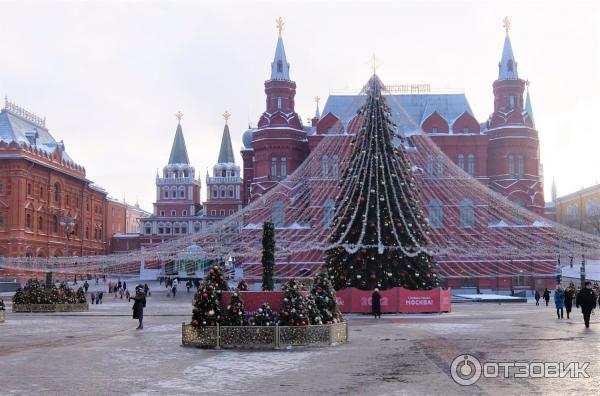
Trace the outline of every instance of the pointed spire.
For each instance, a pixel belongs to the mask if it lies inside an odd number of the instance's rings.
[[[551,194],[552,202],[556,202],[557,196],[557,187],[555,182],[555,178],[553,177],[552,185],[551,190]]]
[[[228,120],[231,116],[229,112],[227,111],[222,115],[225,120],[225,126],[223,132],[221,145],[218,159],[218,163],[235,163],[235,159],[228,124]]]
[[[180,111],[176,115],[177,120],[178,118],[178,123],[172,148],[169,159],[169,164],[189,164],[189,161],[185,142],[180,122],[183,115]]]
[[[525,106],[525,110],[527,113],[532,123],[532,125],[535,129],[535,122],[532,108],[530,96],[529,91],[529,81],[526,82],[527,88]]]
[[[289,71],[290,65],[287,61],[283,42],[281,32],[282,32],[284,23],[281,17],[276,20],[279,33],[274,60],[271,65],[271,80],[290,80]]]
[[[506,31],[506,35],[501,60],[499,64],[499,73],[498,80],[514,80],[519,79],[517,69],[517,63],[514,57],[510,38],[509,33],[511,21],[506,16],[503,21],[503,25]]]
[[[315,116],[312,118],[319,119],[320,119],[320,113],[319,104],[320,100],[319,96],[317,96],[314,98],[316,105],[316,109]]]

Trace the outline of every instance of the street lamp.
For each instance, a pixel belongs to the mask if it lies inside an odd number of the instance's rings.
[[[74,225],[75,227],[75,222],[73,218],[67,215],[63,215],[62,220],[61,218],[60,224],[63,228],[65,235],[66,239],[65,240],[65,256],[68,256],[68,243],[70,235],[72,235],[74,231],[73,232]]]

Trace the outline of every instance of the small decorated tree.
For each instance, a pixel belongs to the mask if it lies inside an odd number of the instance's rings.
[[[275,258],[274,253],[275,247],[274,224],[271,222],[266,222],[263,224],[262,251],[262,260],[261,260],[263,269],[262,284],[262,291],[272,291],[274,288],[273,271],[274,273]]]
[[[260,326],[270,326],[276,324],[276,319],[274,314],[269,304],[264,302],[258,310],[251,325]]]
[[[224,326],[244,326],[245,322],[244,302],[237,290],[231,296],[230,304],[227,306],[224,319]]]
[[[309,295],[306,299],[306,303],[309,322],[312,325],[323,325],[323,320],[320,311],[316,304],[313,296]]]
[[[246,282],[242,279],[238,284],[237,289],[240,291],[246,291],[248,290],[248,286]]]
[[[309,319],[307,309],[307,303],[306,299],[302,293],[303,286],[299,281],[292,279],[283,286],[283,291],[285,292],[279,316],[279,325],[286,326],[304,326],[309,324]]]
[[[342,316],[337,306],[335,291],[329,277],[328,271],[324,269],[316,275],[311,290],[311,294],[322,318],[323,323],[328,324],[341,322]]]
[[[221,319],[220,304],[220,299],[213,285],[205,282],[200,287],[194,297],[193,302],[193,311],[191,324],[196,327],[215,326],[220,323]]]
[[[12,298],[13,304],[17,304],[21,305],[24,304],[28,304],[24,291],[22,288],[18,288]]]
[[[203,282],[204,286],[212,286],[217,293],[220,300],[220,295],[221,291],[228,291],[229,289],[225,274],[221,266],[215,265],[209,271],[206,277]]]

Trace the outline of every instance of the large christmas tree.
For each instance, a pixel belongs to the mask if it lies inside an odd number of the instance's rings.
[[[417,187],[403,143],[396,148],[393,143],[395,125],[391,119],[391,112],[382,93],[383,85],[377,76],[373,75],[367,84],[365,104],[357,111],[364,122],[353,141],[353,151],[349,157],[339,189],[329,243],[334,246],[325,252],[325,261],[335,288],[356,287],[365,290],[377,288],[385,289],[400,286],[410,289],[430,289],[438,285],[436,266],[434,260],[428,253],[426,236],[428,229],[424,212],[417,196]]]

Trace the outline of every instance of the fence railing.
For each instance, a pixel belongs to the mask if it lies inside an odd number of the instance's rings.
[[[223,326],[195,327],[190,324],[182,323],[182,345],[217,349],[221,348],[278,349],[290,346],[332,346],[348,342],[348,322],[342,322],[326,325],[294,326]]]

